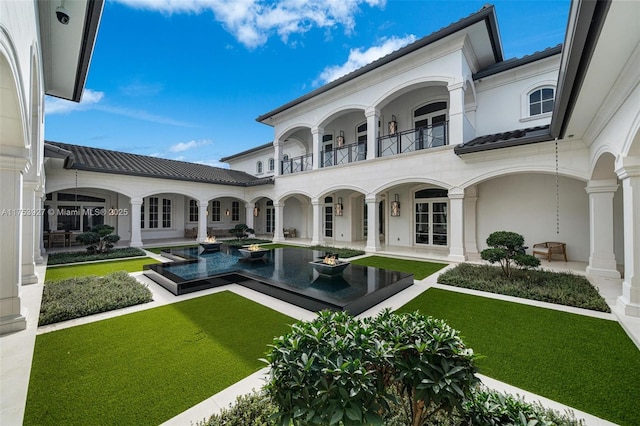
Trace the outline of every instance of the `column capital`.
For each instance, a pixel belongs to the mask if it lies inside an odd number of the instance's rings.
[[[463,82],[452,83],[447,86],[447,88],[449,91],[450,92],[459,89],[464,89],[465,84],[464,80]]]
[[[615,179],[604,179],[602,180],[590,180],[584,190],[589,194],[596,193],[615,193],[619,186]]]
[[[311,130],[312,135],[317,134],[324,134],[324,127],[316,126],[312,126],[310,132]]]
[[[448,190],[448,195],[449,199],[463,199],[465,195],[465,193],[464,189],[457,187],[453,187]]]
[[[369,117],[376,116],[376,117],[380,116],[381,113],[380,110],[374,107],[369,107],[365,109],[365,117]]]
[[[631,156],[629,157],[623,157],[616,160],[616,167],[615,172],[620,180],[633,177],[640,177],[640,156]]]
[[[365,197],[365,202],[368,203],[373,203],[378,201],[378,199],[376,195],[374,194],[367,194]]]
[[[0,169],[11,170],[25,172],[28,170],[30,162],[29,158],[18,156],[0,155]]]
[[[134,205],[141,205],[143,201],[143,198],[141,197],[133,197],[132,195],[131,200],[131,204]]]

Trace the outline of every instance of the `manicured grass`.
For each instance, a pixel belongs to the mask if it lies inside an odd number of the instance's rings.
[[[137,248],[119,248],[117,249],[112,249],[105,253],[95,254],[90,254],[86,251],[68,252],[52,253],[48,255],[47,263],[49,266],[54,265],[79,262],[83,262],[101,260],[114,259],[127,257],[146,256],[146,254],[141,250]]]
[[[138,272],[143,270],[143,265],[157,263],[160,261],[147,257],[138,259],[120,260],[100,262],[77,265],[47,267],[45,281],[55,281],[68,278],[75,277],[92,275],[101,276],[114,272],[123,270],[129,272]]]
[[[378,256],[370,256],[350,262],[353,264],[362,265],[410,273],[414,275],[414,280],[422,280],[448,265],[444,264],[421,261],[416,261],[390,258]]]
[[[513,303],[435,289],[430,289],[401,308],[400,312],[419,310],[425,314],[444,319],[453,327],[460,330],[466,344],[483,357],[477,361],[481,373],[622,425],[640,425],[640,411],[637,406],[640,399],[640,352],[616,322]]]
[[[161,254],[162,249],[163,250],[174,249],[180,249],[187,248],[198,247],[198,244],[190,244],[186,245],[175,246],[157,247],[149,248],[145,247],[144,249],[155,254]]]
[[[229,292],[222,292],[165,306],[37,336],[24,422],[25,425],[79,425],[102,424],[125,425],[158,425],[265,366],[260,360],[275,336],[283,335],[296,320]]]

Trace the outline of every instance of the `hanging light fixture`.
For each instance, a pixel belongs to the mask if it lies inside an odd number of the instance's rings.
[[[338,197],[338,201],[335,206],[335,215],[338,216],[343,216],[343,209],[342,198],[340,197]]]
[[[400,208],[399,195],[395,193],[395,200],[392,202],[391,207],[391,216],[394,217],[399,217],[400,215]]]
[[[395,135],[397,131],[397,125],[396,116],[394,115],[392,115],[392,119],[391,120],[388,124],[388,131],[389,135]]]
[[[226,209],[225,215],[228,216],[230,216],[230,210],[228,209]]]
[[[339,135],[336,140],[337,144],[338,147],[342,147],[344,144],[345,143],[344,132],[343,130],[340,130]]]
[[[258,217],[259,215],[260,209],[258,203],[255,203],[254,210],[253,208],[253,213],[254,217]]]

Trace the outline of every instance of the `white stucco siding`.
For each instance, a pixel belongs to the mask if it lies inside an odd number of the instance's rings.
[[[524,235],[525,245],[531,248],[536,243],[547,241],[559,241],[567,243],[567,255],[569,260],[587,262],[589,257],[589,200],[584,188],[586,183],[578,180],[563,177],[559,177],[559,235],[556,231],[556,193],[555,176],[551,174],[518,174],[492,179],[478,185],[477,218],[477,233],[476,237],[479,251],[487,248],[486,239],[494,231],[512,231]]]
[[[475,119],[477,135],[483,135],[497,133],[522,128],[532,127],[549,124],[551,120],[550,114],[544,114],[536,119],[529,118],[527,94],[538,87],[545,86],[555,87],[557,83],[560,55],[556,56],[476,81],[477,107]]]

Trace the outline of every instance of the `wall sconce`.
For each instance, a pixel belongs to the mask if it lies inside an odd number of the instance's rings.
[[[254,207],[253,212],[254,217],[258,217],[259,215],[260,209],[258,204],[256,203]]]
[[[343,216],[343,209],[342,198],[340,197],[338,197],[338,201],[335,206],[335,216]]]
[[[391,216],[394,217],[399,217],[400,215],[400,208],[399,195],[395,193],[395,199],[391,204]]]
[[[336,140],[338,148],[343,146],[345,142],[344,133],[342,130],[340,130],[339,135]]]
[[[389,135],[395,135],[397,131],[397,125],[396,116],[394,115],[392,115],[392,119],[391,120],[388,124],[388,131]]]
[[[225,215],[228,216],[230,216],[230,210],[228,209],[226,209]]]

